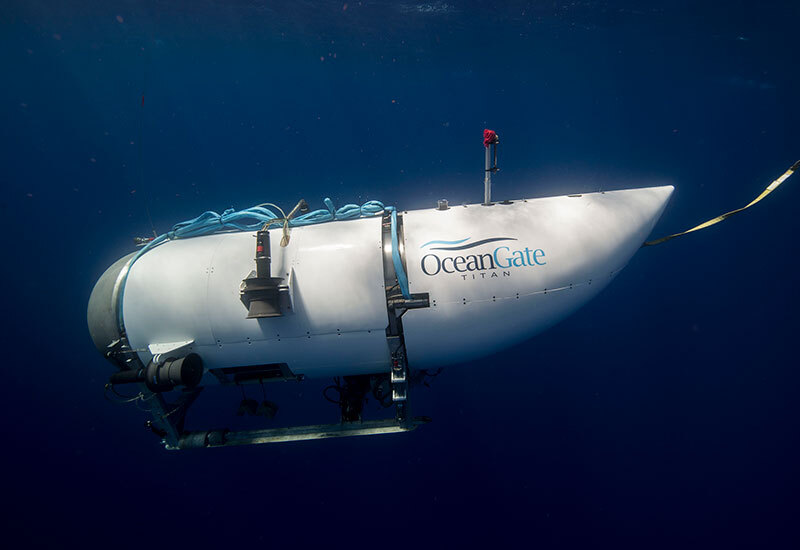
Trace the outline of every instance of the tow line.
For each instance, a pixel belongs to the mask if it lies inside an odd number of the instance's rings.
[[[730,217],[743,211],[759,202],[779,186],[795,172],[800,168],[800,160],[792,165],[787,171],[769,185],[764,191],[748,204],[743,207],[723,214],[689,229],[685,231],[673,234],[654,240],[645,242],[642,246],[652,246],[657,245],[678,237],[712,226]]]

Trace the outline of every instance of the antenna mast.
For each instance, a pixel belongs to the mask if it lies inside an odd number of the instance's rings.
[[[485,149],[485,167],[484,190],[484,200],[483,205],[491,205],[491,181],[492,173],[498,171],[497,160],[497,149],[499,142],[499,137],[495,131],[489,129],[485,129],[483,142]]]

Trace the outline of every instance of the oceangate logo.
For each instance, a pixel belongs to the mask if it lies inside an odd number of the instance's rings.
[[[465,281],[469,276],[473,279],[479,278],[509,277],[512,269],[546,265],[545,253],[542,249],[520,248],[513,243],[497,246],[490,252],[478,252],[464,255],[447,253],[467,250],[494,243],[518,240],[511,237],[492,237],[472,242],[467,238],[453,241],[435,240],[423,244],[420,248],[430,250],[421,259],[421,269],[427,276],[435,276],[441,273],[454,274],[459,273]]]

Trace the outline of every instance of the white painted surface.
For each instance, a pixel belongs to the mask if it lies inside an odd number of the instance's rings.
[[[454,207],[446,211],[430,210],[403,212],[405,258],[411,293],[429,292],[432,307],[408,311],[402,319],[411,368],[425,368],[476,359],[524,340],[564,318],[600,291],[626,263],[648,236],[674,189],[669,186],[517,201],[509,205]],[[282,318],[246,319],[247,311],[239,296],[239,284],[254,269],[255,233],[229,233],[168,242],[144,254],[132,267],[124,294],[124,321],[132,348],[145,349],[148,345],[194,340],[191,349],[201,355],[207,368],[286,362],[294,373],[320,377],[389,371],[389,354],[385,336],[387,322],[381,242],[381,217],[293,228],[289,247],[279,248],[280,230],[271,231],[272,275],[286,278],[291,296],[284,297]],[[420,266],[424,255],[466,258],[457,266],[465,270],[469,255],[493,254],[498,249],[497,266],[477,271],[456,271],[455,259],[446,264],[453,273],[426,274]],[[463,241],[460,246],[491,238],[507,238],[460,251],[433,250],[432,240]],[[507,257],[521,265],[505,267]],[[149,361],[149,353],[141,352],[142,361]],[[213,377],[206,375],[205,383],[213,383]]]
[[[405,254],[411,293],[430,292],[432,308],[407,311],[403,319],[409,362],[416,368],[426,368],[476,359],[525,340],[564,318],[597,294],[626,263],[646,239],[674,189],[670,186],[659,187],[517,201],[511,204],[455,206],[445,211],[429,210],[404,213]],[[509,247],[498,252],[498,261],[504,266],[511,251],[528,248],[528,266],[426,275],[420,266],[425,254],[436,254],[441,258],[492,253],[497,247]],[[460,251],[431,250],[445,245],[423,245],[434,240],[456,241],[469,239],[460,246],[495,237],[507,237],[517,240],[499,241]],[[428,257],[426,270],[433,273],[435,261]],[[446,268],[456,272],[454,263],[447,261]],[[462,261],[459,266],[463,271],[467,266]]]
[[[280,230],[271,231],[272,275],[283,277],[291,284],[291,303],[288,297],[282,303],[283,317],[246,320],[247,309],[240,299],[239,289],[241,282],[255,267],[255,233],[228,233],[168,242],[144,254],[132,267],[124,294],[124,320],[131,346],[136,349],[159,343],[193,340],[192,350],[202,355],[206,368],[213,368],[286,362],[295,374],[321,375],[388,371],[389,355],[384,331],[387,324],[381,245],[381,218],[377,217],[304,227],[293,228],[289,247],[279,247]],[[150,355],[141,354],[145,362]]]

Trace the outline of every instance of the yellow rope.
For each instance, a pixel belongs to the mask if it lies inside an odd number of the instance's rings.
[[[793,165],[782,175],[774,181],[759,195],[747,205],[738,209],[723,214],[689,229],[685,231],[670,235],[651,241],[644,242],[643,246],[652,246],[660,244],[680,236],[712,226],[734,215],[743,211],[759,202],[792,175],[796,171],[800,168],[800,161],[798,161]]]

